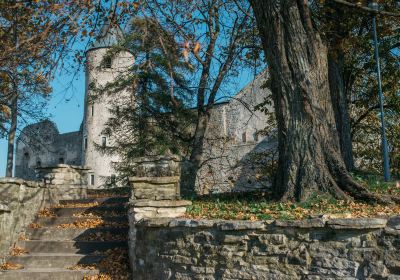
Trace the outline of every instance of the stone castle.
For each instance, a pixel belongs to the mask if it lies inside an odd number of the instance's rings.
[[[35,180],[37,176],[36,168],[63,164],[83,166],[89,169],[87,180],[89,186],[95,188],[102,187],[110,183],[116,174],[112,167],[112,163],[118,161],[118,156],[103,155],[95,145],[112,145],[112,140],[102,134],[104,128],[107,121],[111,116],[109,109],[111,102],[110,97],[102,97],[94,101],[90,99],[93,84],[100,86],[112,81],[134,63],[134,56],[128,52],[119,52],[116,57],[104,59],[108,49],[116,43],[121,33],[109,28],[103,30],[102,34],[86,53],[87,64],[86,69],[84,116],[79,131],[60,134],[55,124],[48,120],[27,126],[22,131],[17,141],[15,176],[21,178],[29,180]],[[197,184],[202,186],[200,192],[204,193],[265,187],[268,181],[262,178],[261,165],[257,167],[257,162],[252,156],[259,152],[270,151],[275,145],[275,140],[261,133],[265,128],[267,121],[266,113],[254,111],[254,106],[262,102],[269,94],[269,90],[260,88],[266,79],[266,74],[261,74],[248,85],[227,102],[221,103],[215,106],[211,115],[211,120],[206,134],[204,162],[198,174]]]

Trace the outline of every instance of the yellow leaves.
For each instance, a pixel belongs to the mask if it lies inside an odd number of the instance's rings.
[[[28,227],[32,229],[36,229],[41,228],[41,225],[36,223],[31,223]]]
[[[36,215],[39,217],[55,217],[56,215],[52,210],[48,208],[43,208],[45,209],[40,210],[38,214]]]
[[[200,43],[198,42],[196,42],[194,46],[193,51],[194,54],[198,54],[198,53],[200,49]]]
[[[114,280],[112,279],[126,280],[131,279],[130,271],[128,254],[127,251],[121,248],[111,249],[106,251],[106,256],[101,262],[98,267],[103,272],[97,275],[85,276],[83,280]]]
[[[67,269],[72,270],[93,270],[97,269],[97,266],[93,264],[78,264],[73,266],[67,267]]]
[[[28,253],[29,252],[24,249],[20,247],[16,246],[14,246],[10,251],[10,255],[13,256],[18,256],[28,254]]]
[[[137,10],[139,7],[140,6],[138,2],[133,2],[132,4],[135,10]]]
[[[189,60],[189,54],[190,42],[185,42],[184,45],[182,52],[182,56],[183,55],[186,62],[190,61]]]
[[[11,116],[11,112],[9,107],[4,105],[1,105],[0,103],[0,111],[6,118],[10,118]]]
[[[391,216],[400,214],[400,205],[390,206],[372,205],[356,202],[336,201],[332,201],[325,199],[320,199],[313,202],[302,203],[296,204],[291,202],[283,203],[278,203],[264,200],[256,201],[239,200],[235,201],[229,201],[223,202],[210,200],[206,201],[194,201],[192,206],[188,207],[186,214],[188,218],[200,219],[204,218],[208,219],[245,220],[249,220],[253,221],[257,220],[280,219],[291,219],[299,220],[322,215],[328,218],[351,218],[372,217],[384,215]]]
[[[183,46],[182,54],[186,62],[189,62],[189,56],[191,50],[197,56],[201,48],[201,44],[198,42],[193,43],[189,41],[188,41],[184,43]]]
[[[15,264],[10,262],[6,262],[1,265],[0,266],[0,270],[14,270],[23,269],[23,266],[19,264]]]

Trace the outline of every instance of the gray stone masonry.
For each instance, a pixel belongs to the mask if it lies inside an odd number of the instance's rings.
[[[129,223],[130,227],[129,234],[129,251],[131,263],[135,263],[136,257],[135,252],[136,244],[142,242],[136,238],[136,223],[143,220],[153,218],[159,219],[162,218],[177,218],[183,216],[186,211],[186,206],[192,205],[190,201],[180,200],[180,159],[172,156],[156,156],[136,159],[136,165],[133,172],[138,176],[129,178],[131,189],[132,189],[129,204]]]
[[[76,166],[64,164],[58,164],[58,165],[36,168],[37,178],[47,184],[58,185],[70,185],[87,186],[88,182],[87,181],[87,174],[90,169],[80,166]]]
[[[45,184],[41,182],[37,182],[25,181],[21,179],[9,178],[0,178],[0,258],[6,255],[11,245],[17,241],[21,232],[33,221],[38,211],[51,205],[57,204],[60,199],[76,199],[86,197],[86,188],[79,186],[74,186],[62,184],[58,185]]]
[[[171,279],[184,280],[195,279],[220,280],[245,279],[347,279],[384,279],[391,280],[400,279],[400,216],[387,218],[331,219],[317,218],[300,221],[240,221],[177,219],[145,219],[135,224],[137,242],[133,253],[136,257],[132,260],[136,279]]]

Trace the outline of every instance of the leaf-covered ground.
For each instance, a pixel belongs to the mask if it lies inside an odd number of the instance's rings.
[[[342,217],[348,218],[353,217],[370,217],[400,215],[400,205],[392,205],[388,206],[376,205],[369,205],[364,203],[351,201],[347,202],[331,199],[324,195],[317,195],[311,199],[302,203],[286,202],[284,203],[271,200],[271,193],[256,192],[255,193],[239,194],[240,193],[209,196],[192,199],[193,204],[187,208],[186,217],[197,219],[203,218],[208,219],[223,219],[258,220],[281,219],[285,220],[302,219],[324,215],[328,217],[333,217],[337,218]],[[371,191],[382,194],[400,195],[400,184],[396,182],[385,183],[377,176],[359,173],[354,175],[355,180],[368,187]]]

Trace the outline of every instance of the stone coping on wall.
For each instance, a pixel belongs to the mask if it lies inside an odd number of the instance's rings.
[[[129,202],[129,206],[134,207],[155,207],[160,208],[179,207],[188,206],[192,205],[192,202],[187,200],[156,200],[158,201],[152,200],[145,200],[142,199],[138,200],[132,200]]]
[[[385,229],[399,231],[400,234],[400,214],[399,216],[372,218],[334,218],[330,219],[324,218],[316,218],[301,220],[277,220],[255,221],[233,220],[216,220],[176,218],[156,218],[143,220],[137,223],[136,226],[149,227],[167,227],[172,228],[176,227],[199,228],[215,228],[224,231],[251,230],[261,230],[269,231],[272,227],[291,228],[327,228],[335,230],[364,230]]]
[[[28,187],[33,187],[33,188],[37,187],[37,188],[41,187],[45,187],[45,186],[42,182],[36,181],[27,181],[23,179],[12,177],[2,177],[4,178],[0,178],[0,185],[3,184],[14,184],[25,185]]]
[[[55,165],[54,165],[38,167],[35,169],[40,169],[44,170],[49,169],[56,169],[67,168],[79,170],[91,170],[91,168],[86,166],[71,165],[65,164],[57,164]]]
[[[1,178],[0,179],[0,188],[1,190],[1,185],[8,184],[24,185],[24,186],[32,188],[54,188],[61,189],[59,188],[78,189],[82,189],[86,190],[87,188],[86,186],[67,184],[54,185],[50,184],[46,184],[41,181],[30,181],[19,178],[13,177],[3,177]]]
[[[130,177],[129,180],[131,182],[150,182],[154,184],[165,184],[178,182],[180,180],[180,176],[168,176],[164,177]]]

